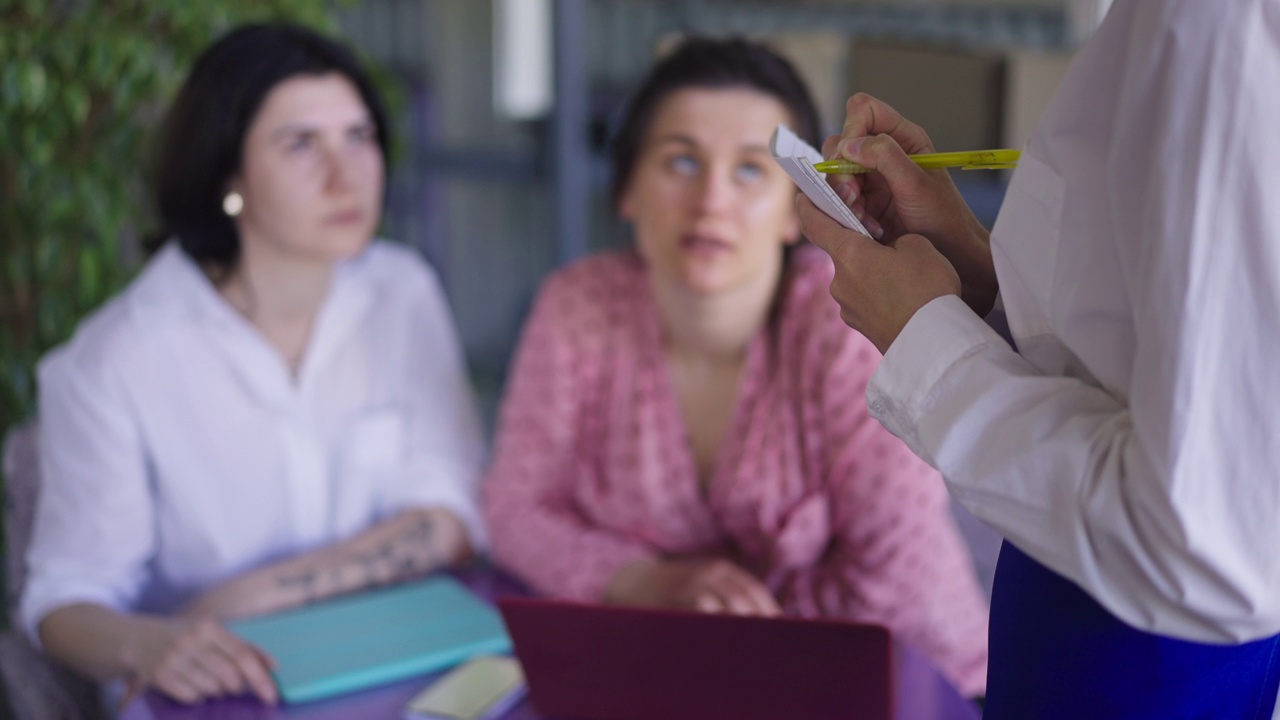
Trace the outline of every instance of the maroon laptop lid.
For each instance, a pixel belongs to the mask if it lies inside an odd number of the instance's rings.
[[[891,720],[894,708],[890,633],[881,626],[832,621],[756,618],[597,606],[536,599],[500,599],[498,603],[527,677],[532,703],[542,716],[577,720]]]

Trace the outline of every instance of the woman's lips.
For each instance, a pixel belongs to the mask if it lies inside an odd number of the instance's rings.
[[[680,244],[682,249],[691,252],[702,254],[716,254],[732,250],[732,244],[713,236],[691,233],[682,236]]]
[[[326,223],[332,225],[350,225],[358,223],[364,218],[364,212],[358,208],[354,208],[333,213],[326,217]]]

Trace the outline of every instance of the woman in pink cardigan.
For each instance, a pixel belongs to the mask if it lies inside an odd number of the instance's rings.
[[[634,225],[636,249],[590,257],[554,274],[542,289],[522,337],[501,413],[494,460],[483,492],[495,560],[545,594],[584,601],[748,614],[841,618],[882,624],[926,652],[963,693],[981,695],[985,687],[987,610],[966,551],[950,517],[941,477],[867,415],[863,391],[881,356],[866,338],[847,329],[827,291],[833,272],[826,254],[802,245],[790,180],[769,156],[768,140],[777,123],[786,123],[816,145],[817,116],[803,83],[787,62],[756,43],[694,39],[657,65],[633,102],[616,142],[614,199],[621,216]]]

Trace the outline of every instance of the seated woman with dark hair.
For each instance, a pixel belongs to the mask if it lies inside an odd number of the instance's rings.
[[[51,353],[39,368],[43,479],[20,614],[28,632],[52,656],[96,680],[125,679],[133,688],[152,687],[185,702],[250,691],[268,702],[276,700],[267,657],[225,630],[220,620],[264,613],[422,574],[467,558],[483,542],[475,491],[483,457],[482,439],[455,329],[436,275],[414,252],[372,238],[381,214],[388,130],[381,101],[348,50],[308,30],[284,25],[236,29],[199,58],[171,110],[160,156],[157,199],[167,238],[132,285],[83,323],[71,341]]]
[[[792,183],[768,152],[769,135],[782,122],[816,144],[818,123],[808,92],[790,65],[763,46],[738,40],[689,40],[654,68],[631,105],[615,144],[615,205],[634,227],[636,250],[592,256],[555,274],[542,288],[523,335],[501,412],[493,462],[483,488],[494,558],[545,593],[585,601],[747,614],[840,618],[880,623],[926,652],[962,691],[979,696],[985,685],[987,610],[970,559],[949,515],[946,490],[939,476],[868,415],[862,395],[881,356],[866,338],[847,329],[827,291],[834,272],[827,255],[801,243]]]

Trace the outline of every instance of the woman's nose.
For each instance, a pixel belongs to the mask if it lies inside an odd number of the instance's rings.
[[[326,185],[330,190],[340,192],[349,190],[353,185],[353,175],[355,160],[340,147],[330,147],[326,149],[325,158]]]
[[[698,189],[698,207],[703,213],[710,214],[724,211],[731,205],[734,191],[734,186],[729,173],[712,168],[702,176]]]

